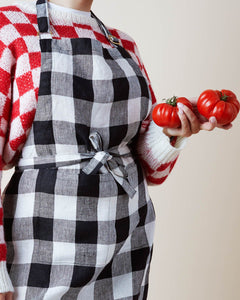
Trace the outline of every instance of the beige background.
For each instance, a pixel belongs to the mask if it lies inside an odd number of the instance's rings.
[[[198,134],[190,137],[171,174],[161,186],[148,187],[154,203],[157,216],[154,252],[150,277],[149,300],[240,300],[240,181],[239,177],[240,161],[240,141],[239,137],[240,117],[233,122],[233,128],[228,131],[217,129],[211,132],[202,131]],[[138,45],[158,100],[174,95],[190,97],[197,96],[205,89],[231,89],[240,97],[239,75],[240,65],[240,20],[239,16],[240,6],[239,0],[147,0],[123,0],[119,1],[107,0],[95,0],[93,10],[106,24],[121,29],[134,37]],[[13,170],[4,172],[2,187],[6,184]],[[10,1],[0,1],[1,6],[12,2]]]

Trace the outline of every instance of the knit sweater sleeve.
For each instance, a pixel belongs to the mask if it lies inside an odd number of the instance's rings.
[[[142,122],[138,138],[134,145],[134,150],[142,165],[148,185],[158,185],[164,182],[172,170],[178,158],[181,150],[185,147],[188,137],[179,137],[175,136],[170,139],[167,135],[163,133],[163,128],[156,125],[152,119],[152,113],[153,109],[158,103],[152,87],[152,85],[145,67],[142,60],[137,44],[132,37],[121,31],[116,32],[112,32],[118,35],[121,39],[123,47],[127,49],[133,58],[138,64],[147,81],[152,101],[152,106],[150,111],[147,116]]]
[[[10,291],[14,291],[10,278],[7,271],[6,264],[6,256],[7,252],[3,226],[3,213],[2,200],[1,185],[2,173],[4,164],[2,158],[5,141],[9,123],[10,119],[11,105],[11,92],[12,94],[11,76],[14,64],[15,64],[15,59],[10,48],[11,38],[10,38],[6,28],[7,28],[5,17],[0,10],[0,194],[1,198],[0,205],[0,293]]]

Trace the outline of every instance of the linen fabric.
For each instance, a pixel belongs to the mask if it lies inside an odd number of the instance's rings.
[[[38,33],[39,29],[36,11],[36,3],[22,0],[17,0],[9,6],[0,7],[0,135],[0,181],[3,171],[16,166],[23,147],[28,137],[37,106],[41,66],[41,52]],[[135,143],[128,144],[134,157],[138,159],[144,173],[144,181],[149,185],[158,185],[164,182],[173,168],[179,155],[186,143],[187,138],[177,137],[171,140],[162,132],[162,128],[155,125],[151,118],[151,110],[148,115],[141,123],[140,131],[135,137]],[[113,47],[95,18],[64,9],[55,9],[52,5],[48,6],[51,33],[52,39],[85,38],[90,38],[101,42],[102,46],[109,49]],[[101,142],[96,131],[89,135],[89,145],[95,149],[85,156],[89,161],[82,170],[87,174],[94,172],[109,173],[131,198],[136,192],[133,184],[125,179],[130,171],[131,164],[125,169],[121,164],[126,166],[129,162],[129,148],[125,147],[126,153],[121,153],[121,157],[118,157],[118,146],[111,154],[107,148],[102,151]],[[140,69],[148,84],[152,100],[152,109],[157,104],[149,78],[140,56],[138,48],[132,37],[120,30],[107,26],[108,30],[117,38],[121,45],[131,56]],[[3,229],[3,208],[0,200],[0,292],[13,291],[13,287],[7,271],[6,264],[7,249]],[[58,155],[58,160],[54,162],[54,167],[71,164],[71,168],[79,168],[83,161],[83,154],[79,155],[80,151],[76,156],[71,149],[68,155]],[[24,159],[24,168],[41,167],[36,161],[32,162],[35,155],[33,146],[31,154],[28,146],[29,157]],[[44,162],[52,162],[51,157],[43,156]],[[123,143],[119,149],[124,150]],[[39,155],[38,160],[42,160]]]
[[[147,299],[149,269],[152,252],[155,214],[141,165],[131,150],[131,143],[140,130],[141,121],[145,119],[151,108],[151,96],[146,80],[138,66],[125,49],[114,44],[112,48],[105,49],[99,41],[89,38],[53,40],[49,28],[48,1],[37,0],[37,9],[42,59],[38,104],[31,129],[12,177],[3,194],[4,230],[7,247],[7,267],[15,292],[15,299],[87,299]]]

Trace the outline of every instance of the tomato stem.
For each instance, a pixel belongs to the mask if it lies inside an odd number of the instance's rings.
[[[166,100],[166,103],[171,105],[172,106],[176,106],[177,104],[177,98],[178,97],[174,96],[173,97]]]
[[[223,101],[227,101],[228,97],[226,94],[222,94],[222,91],[221,93],[221,100]]]

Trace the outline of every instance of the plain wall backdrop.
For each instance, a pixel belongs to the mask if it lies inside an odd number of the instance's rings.
[[[233,123],[233,127],[227,131],[218,128],[211,132],[203,131],[188,138],[188,143],[181,153],[171,174],[162,185],[148,187],[154,204],[157,217],[155,233],[154,250],[150,275],[149,300],[240,300],[240,179],[239,175],[240,165],[240,115]],[[123,0],[119,1],[107,0],[95,0],[92,9],[105,24],[123,30],[132,36],[137,43],[158,100],[176,95],[190,97],[199,95],[204,89],[230,89],[240,98],[239,74],[240,66],[240,0],[147,0]],[[13,169],[3,172],[2,190],[12,174]],[[10,5],[12,1],[0,1],[0,5]]]

